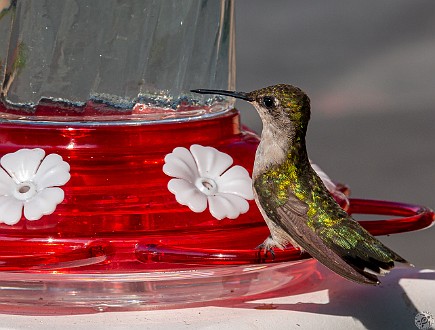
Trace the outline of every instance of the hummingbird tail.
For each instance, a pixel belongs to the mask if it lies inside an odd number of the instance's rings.
[[[386,274],[395,266],[395,262],[409,264],[406,260],[393,251],[388,248],[358,224],[359,223],[343,212],[343,217],[333,225],[318,225],[317,231],[307,225],[306,215],[302,217],[295,212],[295,200],[278,208],[277,212],[279,216],[275,220],[280,222],[282,227],[290,237],[295,240],[298,245],[328,268],[345,278],[363,284],[367,284],[376,285],[380,283],[377,276],[382,276]]]
[[[379,284],[378,276],[384,276],[395,267],[395,262],[410,265],[410,263],[382,243],[361,227],[357,222],[352,219],[347,225],[348,235],[353,238],[357,237],[356,243],[352,249],[343,249],[342,237],[337,240],[335,245],[330,248],[355,270],[373,284]]]

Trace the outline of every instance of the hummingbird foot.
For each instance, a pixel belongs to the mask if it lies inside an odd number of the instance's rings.
[[[275,258],[275,254],[274,249],[276,247],[283,249],[282,245],[275,241],[271,235],[269,235],[262,244],[261,244],[256,247],[259,251],[259,255],[260,259],[264,260],[268,257],[268,253],[272,256],[272,260],[276,259]],[[261,256],[261,251],[264,250],[264,258],[262,259]]]

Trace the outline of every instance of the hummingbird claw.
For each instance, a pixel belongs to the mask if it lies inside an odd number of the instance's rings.
[[[272,257],[272,260],[276,259],[275,258],[275,253],[273,249],[274,248],[265,248],[265,257],[267,258],[268,253],[270,253]]]
[[[269,237],[261,244],[256,247],[259,251],[259,258],[260,262],[264,262],[267,259],[269,252],[272,257],[272,261],[275,260],[275,253],[273,249],[273,248],[275,245],[273,243],[274,241],[272,237],[271,236],[267,236]],[[261,253],[263,249],[265,251],[264,254],[263,258],[261,257]]]

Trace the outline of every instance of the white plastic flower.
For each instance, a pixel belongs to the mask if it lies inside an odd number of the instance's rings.
[[[209,204],[210,213],[216,218],[220,220],[224,218],[236,219],[240,214],[246,213],[249,208],[249,204],[246,200],[253,200],[252,181],[247,170],[239,165],[231,167],[233,160],[229,155],[219,151],[212,147],[206,147],[198,145],[192,145],[189,150],[182,147],[175,148],[172,153],[166,155],[163,169],[164,173],[175,178],[169,180],[168,187],[169,191],[173,193],[178,203],[188,206],[191,210],[198,213],[204,211]]]
[[[57,154],[50,154],[44,158],[46,152],[39,148],[35,149],[21,149],[15,152],[4,155],[0,161],[0,221],[10,225],[16,224],[21,218],[24,209],[24,217],[29,220],[38,220],[44,215],[53,213],[58,204],[62,202],[64,198],[64,191],[58,187],[67,183],[70,178],[70,166]]]

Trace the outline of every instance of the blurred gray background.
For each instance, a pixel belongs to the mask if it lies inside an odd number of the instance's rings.
[[[348,184],[352,189],[352,197],[406,202],[435,208],[435,2],[395,0],[381,1],[286,1],[236,0],[237,90],[248,91],[279,83],[289,83],[301,87],[311,97],[312,117],[308,132],[309,157],[322,167],[334,180]],[[409,261],[422,268],[435,268],[435,227],[426,230],[380,238]],[[261,132],[261,122],[254,109],[239,100],[236,106],[242,111],[242,121],[257,132]]]

